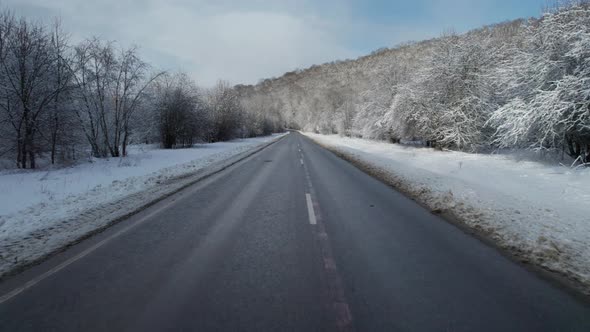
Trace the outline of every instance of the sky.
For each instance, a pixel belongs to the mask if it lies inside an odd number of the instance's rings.
[[[383,47],[391,47],[403,42],[433,38],[450,29],[461,33],[485,25],[522,17],[540,16],[546,0],[337,0],[91,0],[0,0],[0,6],[30,18],[50,22],[55,16],[60,18],[73,43],[95,36],[108,40],[117,41],[121,47],[139,46],[142,56],[157,69],[188,72],[201,86],[212,86],[220,78],[234,84],[254,84],[261,79],[280,76],[285,72],[331,61],[355,58]]]

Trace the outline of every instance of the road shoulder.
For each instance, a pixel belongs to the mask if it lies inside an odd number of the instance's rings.
[[[165,199],[202,180],[220,172],[257,153],[280,140],[286,136],[279,136],[272,140],[225,159],[214,162],[205,167],[189,173],[182,174],[156,182],[146,190],[128,195],[120,199],[82,211],[77,215],[61,220],[44,229],[40,229],[21,237],[3,239],[0,245],[0,281],[21,272],[26,269],[42,262],[58,253],[91,237]]]
[[[316,144],[322,147],[366,173],[386,184],[418,203],[426,209],[490,246],[495,248],[505,256],[521,264],[529,270],[581,300],[590,304],[590,280],[579,273],[580,269],[570,267],[571,261],[567,261],[567,257],[562,257],[551,255],[541,255],[534,249],[527,248],[525,243],[521,246],[515,245],[513,237],[508,242],[501,229],[492,227],[490,223],[486,223],[484,218],[488,217],[473,207],[455,200],[452,194],[442,196],[421,186],[404,177],[369,160],[358,154],[336,145],[327,143],[314,137],[305,136]],[[558,265],[553,263],[551,259],[562,258]]]

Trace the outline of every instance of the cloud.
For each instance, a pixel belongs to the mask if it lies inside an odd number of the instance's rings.
[[[203,16],[185,12],[181,8],[167,7],[155,9],[144,17],[149,21],[155,23],[144,29],[134,30],[130,27],[128,31],[134,31],[129,39],[138,40],[149,40],[163,53],[170,57],[176,57],[184,65],[184,69],[194,74],[199,81],[209,84],[220,78],[236,83],[251,83],[261,78],[273,76],[291,69],[350,55],[353,53],[336,42],[337,38],[331,30],[313,19],[298,17],[281,13],[259,11],[229,12]],[[163,20],[164,17],[174,17],[174,20]]]
[[[146,60],[166,70],[187,70],[200,84],[209,86],[219,79],[226,79],[233,83],[254,83],[260,79],[280,75],[287,71],[329,61],[356,57],[383,46],[391,46],[407,40],[416,40],[437,36],[444,28],[455,27],[459,31],[478,26],[495,6],[493,0],[420,0],[398,2],[387,0],[376,0],[370,3],[358,0],[179,0],[101,0],[91,1],[69,0],[5,0],[0,4],[20,14],[37,19],[49,19],[56,16],[61,16],[65,30],[70,32],[74,43],[90,36],[98,36],[108,40],[117,40],[122,46],[139,45]],[[520,0],[531,2],[545,0]]]
[[[175,70],[179,68],[189,72],[200,84],[213,85],[217,79],[226,79],[233,83],[254,83],[260,79],[281,74],[286,71],[344,57],[357,56],[355,52],[338,42],[337,29],[313,15],[313,11],[297,12],[302,8],[294,1],[272,1],[262,0],[249,2],[211,1],[165,1],[113,0],[87,2],[68,0],[9,0],[4,2],[5,7],[16,9],[17,13],[38,18],[61,17],[66,30],[72,32],[72,38],[75,42],[94,35],[110,40],[116,40],[125,46],[136,44],[140,46],[143,53],[148,60],[166,69]]]

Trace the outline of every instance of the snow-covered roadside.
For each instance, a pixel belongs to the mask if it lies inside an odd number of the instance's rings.
[[[238,161],[280,138],[281,134],[272,136],[201,145],[191,149],[163,150],[147,147],[135,147],[127,158],[103,160],[51,171],[21,172],[0,172],[0,276],[45,256],[83,237],[151,204],[156,201]]]
[[[549,166],[538,162],[518,161],[507,156],[470,154],[458,152],[444,152],[431,149],[410,147],[376,141],[303,133],[308,137],[383,178],[434,211],[451,215],[464,225],[486,236],[521,259],[566,276],[588,293],[590,289],[590,169],[573,170],[562,166]]]

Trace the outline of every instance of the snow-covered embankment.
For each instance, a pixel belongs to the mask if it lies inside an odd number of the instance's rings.
[[[191,149],[163,150],[147,146],[134,146],[127,158],[114,158],[80,164],[73,167],[41,171],[28,171],[24,170],[0,172],[0,276],[37,260],[119,220],[197,181],[238,161],[284,136],[274,136],[198,145]]]
[[[318,143],[334,151],[403,191],[433,211],[449,216],[471,229],[488,238],[520,259],[565,276],[588,294],[590,290],[590,169],[572,169],[561,166],[552,166],[530,161],[518,161],[507,156],[472,154],[457,152],[436,151],[432,149],[410,147],[376,141],[303,133]]]

